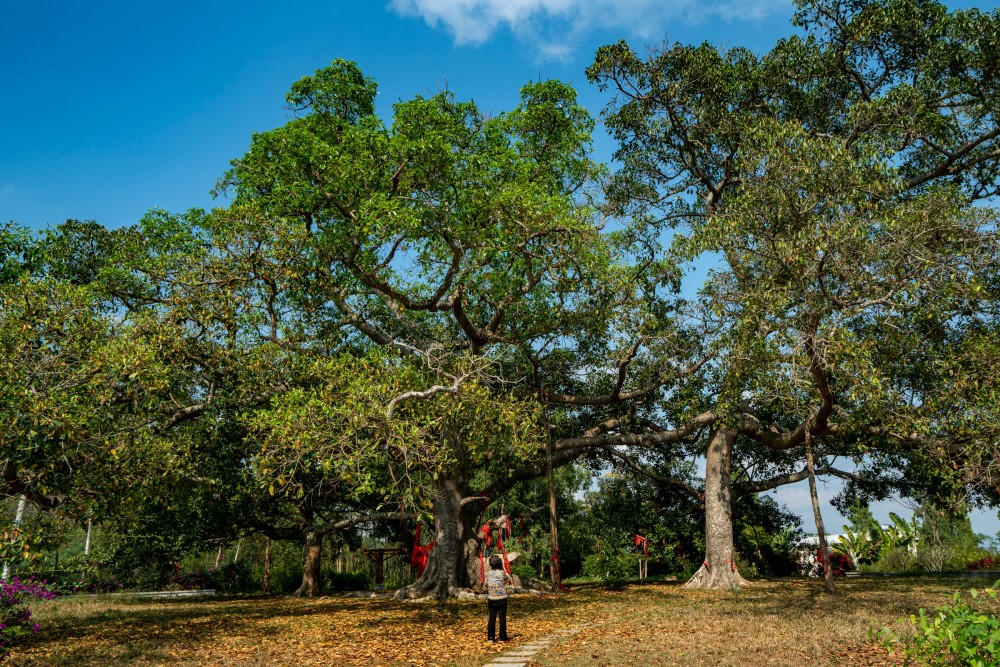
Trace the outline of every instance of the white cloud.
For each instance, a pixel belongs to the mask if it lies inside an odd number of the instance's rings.
[[[504,28],[508,29],[521,41],[532,45],[541,57],[548,59],[564,59],[569,57],[583,36],[596,29],[619,31],[625,36],[647,40],[660,39],[673,22],[695,23],[713,19],[732,21],[758,19],[790,4],[789,0],[668,0],[501,0],[390,0],[390,7],[400,14],[419,17],[432,26],[444,26],[453,36],[456,44],[482,44]]]
[[[0,186],[0,201],[6,200],[13,197],[15,193],[16,189],[14,183],[7,183]]]

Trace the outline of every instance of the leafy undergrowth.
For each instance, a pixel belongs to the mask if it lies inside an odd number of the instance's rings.
[[[883,650],[868,643],[868,625],[874,622],[885,626],[920,607],[941,605],[960,584],[946,580],[854,581],[841,583],[842,595],[832,599],[820,593],[817,581],[760,582],[736,594],[688,591],[675,584],[636,585],[618,593],[580,586],[564,596],[517,597],[510,602],[509,630],[514,642],[499,649],[485,641],[485,602],[436,603],[334,598],[311,600],[254,598],[222,600],[147,601],[105,598],[67,599],[39,605],[37,615],[47,629],[11,655],[11,664],[25,667],[103,665],[134,667],[157,665],[203,666],[354,665],[446,665],[450,667],[471,667],[484,664],[491,653],[517,646],[558,630],[593,623],[583,634],[555,643],[531,663],[536,666],[659,665],[891,665]]]

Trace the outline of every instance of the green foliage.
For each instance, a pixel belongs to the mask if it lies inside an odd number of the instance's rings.
[[[854,531],[844,524],[839,541],[833,544],[833,550],[851,559],[852,563],[855,568],[862,564],[867,564],[872,562],[877,558],[879,543],[871,538],[868,532]]]
[[[671,572],[686,570],[691,561],[701,562],[699,552],[703,545],[704,519],[692,509],[692,500],[689,494],[671,485],[660,485],[646,477],[624,470],[616,470],[598,479],[598,488],[587,493],[588,515],[586,524],[590,530],[588,553],[593,554],[597,551],[596,537],[600,542],[600,549],[629,547],[633,545],[633,535],[639,533],[648,538],[652,567]],[[608,544],[609,539],[622,540],[621,544]]]
[[[916,535],[914,525],[903,519],[897,514],[890,512],[891,525],[886,527],[876,524],[869,530],[868,541],[876,551],[875,558],[868,563],[861,566],[861,571],[884,572],[911,572],[921,569],[921,564],[918,558],[918,552],[914,542]]]
[[[850,558],[855,569],[862,565],[867,565],[876,562],[881,544],[877,538],[880,527],[867,505],[856,499],[848,506],[846,513],[851,522],[851,526],[843,525],[840,541],[832,545],[834,550]]]
[[[614,96],[605,111],[605,123],[618,143],[618,165],[608,193],[608,209],[627,218],[636,253],[669,258],[682,265],[708,257],[725,259],[707,278],[697,304],[701,317],[718,325],[704,341],[714,367],[704,375],[704,410],[742,436],[733,447],[747,469],[776,480],[801,467],[805,439],[815,438],[820,470],[840,455],[862,462],[871,495],[922,488],[953,499],[969,489],[990,496],[1000,397],[987,361],[998,349],[995,320],[998,266],[996,210],[969,205],[997,194],[996,65],[1000,16],[975,10],[950,12],[940,3],[921,0],[840,2],[805,0],[793,20],[801,33],[777,42],[768,53],[669,43],[643,57],[622,41],[599,49],[587,77]],[[643,242],[669,234],[672,246],[666,250]]]
[[[16,282],[23,276],[30,274],[39,268],[39,250],[37,241],[28,229],[9,223],[3,223],[0,227],[0,286]]]
[[[635,554],[629,553],[620,545],[627,541],[627,535],[616,534],[606,536],[602,543],[600,553],[591,554],[583,561],[582,574],[600,581],[604,587],[610,590],[622,590],[629,580],[638,577],[638,558]]]
[[[802,536],[801,519],[781,506],[772,498],[761,494],[744,500],[738,509],[738,515],[734,517],[735,541],[740,570],[747,576],[788,576],[795,573],[798,566],[795,555],[795,544]]]
[[[525,578],[537,579],[539,575],[538,571],[533,566],[525,564],[526,565],[511,565],[511,573],[520,577]]]
[[[373,585],[371,577],[366,573],[344,573],[330,572],[325,579],[325,584],[328,589],[333,592],[358,591],[364,591],[371,590]]]
[[[1000,620],[996,617],[1000,610],[996,587],[981,590],[971,589],[965,597],[959,592],[955,593],[950,604],[939,607],[932,614],[920,609],[918,614],[908,617],[914,634],[901,639],[885,627],[877,631],[870,629],[870,634],[880,639],[885,647],[891,650],[900,644],[906,660],[930,667],[966,666],[971,667],[989,667],[1000,663]]]
[[[921,520],[918,531],[918,557],[922,565],[929,571],[952,570],[960,570],[988,555],[981,545],[984,536],[975,534],[972,528],[970,519],[963,506],[956,511],[949,511],[938,508],[929,503],[923,503],[915,515]]]
[[[734,491],[737,547],[759,572],[777,572],[787,520],[748,490],[795,475],[805,437],[814,437],[821,470],[839,456],[851,456],[877,478],[871,493],[922,486],[935,500],[997,493],[988,481],[1000,429],[995,306],[1000,290],[996,211],[969,203],[997,193],[996,89],[997,14],[948,10],[931,0],[801,1],[794,23],[803,30],[760,56],[744,48],[670,45],[642,60],[624,42],[600,49],[587,76],[616,95],[605,115],[621,168],[609,184],[604,213],[594,204],[604,169],[589,159],[594,121],[567,83],[529,82],[514,109],[492,116],[448,91],[398,101],[388,119],[375,115],[376,82],[342,59],[294,83],[285,99],[292,116],[283,126],[257,134],[218,185],[233,196],[227,208],[174,214],[154,209],[133,227],[115,231],[74,219],[40,236],[9,224],[0,229],[0,450],[8,491],[72,519],[91,517],[131,543],[112,547],[123,576],[143,564],[160,579],[167,566],[207,543],[259,529],[295,541],[308,529],[387,508],[428,514],[445,483],[453,483],[458,501],[501,498],[529,517],[528,560],[542,568],[548,561],[540,460],[545,439],[600,433],[582,448],[560,447],[557,466],[596,450],[588,463],[599,470],[606,459],[651,473],[658,483],[623,477],[601,483],[588,516],[577,499],[577,471],[557,474],[565,572],[578,568],[596,533],[608,535],[603,577],[612,577],[614,555],[640,530],[667,567],[684,569],[703,545],[693,465],[713,427],[736,429]],[[902,558],[914,534],[896,520],[891,530],[854,526],[849,549],[859,561],[865,532],[889,560]],[[685,268],[705,256],[725,257],[694,304],[674,297]],[[620,436],[667,439],[667,426],[690,429],[667,447],[646,447],[635,461],[605,444]],[[925,550],[924,566],[950,560],[940,551]],[[23,552],[23,535],[8,534],[7,549]],[[608,233],[600,213],[622,216]]]
[[[635,579],[639,574],[638,558],[633,554],[628,553],[620,547],[614,546],[610,546],[601,548],[601,553],[588,555],[584,560],[581,572],[584,576],[599,580],[604,587],[613,591],[621,590],[630,579]]]
[[[501,506],[512,518],[512,538],[507,543],[507,550],[521,552],[522,556],[517,562],[535,572],[532,577],[543,575],[549,570],[551,551],[550,520],[548,510],[548,487],[545,479],[541,478],[517,485],[505,495]],[[560,566],[563,577],[572,576],[580,571],[585,554],[593,550],[594,516],[580,497],[591,484],[592,478],[589,470],[578,464],[568,464],[553,471],[559,525]],[[521,539],[522,530],[527,534]]]
[[[888,527],[876,526],[873,530],[873,538],[881,545],[879,549],[892,551],[911,547],[916,537],[915,526],[891,511],[889,516],[892,523]]]
[[[55,593],[44,584],[30,579],[23,582],[16,576],[10,580],[0,582],[0,662],[6,658],[15,642],[27,635],[39,632],[40,624],[31,621],[32,612],[28,605],[33,599],[50,600],[56,597]]]

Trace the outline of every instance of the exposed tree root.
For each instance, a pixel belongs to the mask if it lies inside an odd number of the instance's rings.
[[[750,582],[741,576],[739,570],[725,562],[715,567],[711,568],[704,564],[683,587],[690,589],[721,590],[738,590],[745,586],[749,586]]]

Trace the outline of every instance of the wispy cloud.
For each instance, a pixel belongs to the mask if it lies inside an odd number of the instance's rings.
[[[4,201],[10,199],[15,195],[16,189],[14,183],[7,183],[3,184],[0,184],[0,201]]]
[[[731,21],[758,19],[791,5],[789,0],[673,0],[665,2],[661,0],[390,0],[390,7],[400,14],[419,17],[430,25],[443,27],[452,34],[456,45],[480,44],[489,40],[500,30],[508,29],[521,41],[534,47],[540,57],[547,59],[567,59],[587,34],[598,29],[617,31],[630,37],[648,40],[661,38],[675,22],[695,23],[720,19]]]

